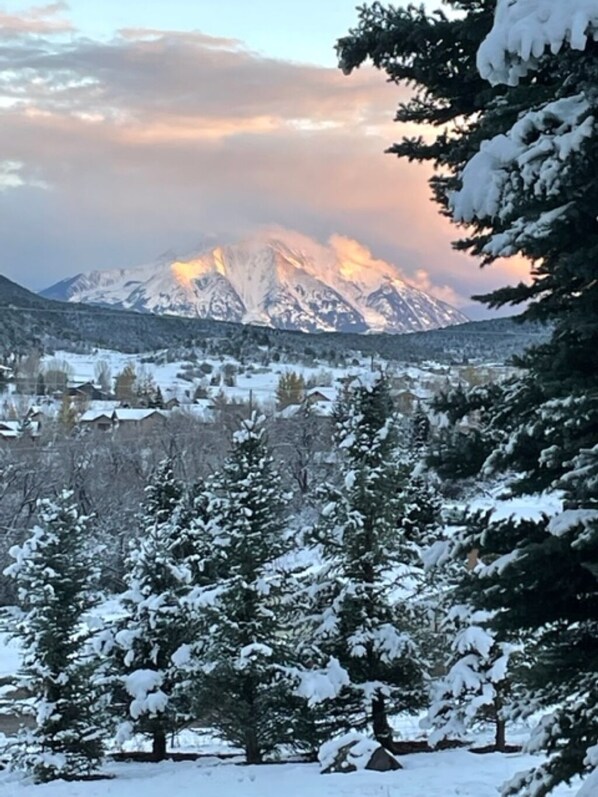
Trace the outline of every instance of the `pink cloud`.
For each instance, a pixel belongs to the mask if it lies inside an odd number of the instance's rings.
[[[10,13],[0,10],[0,38],[9,38],[30,34],[43,35],[70,32],[73,28],[72,24],[67,20],[58,16],[62,12],[68,10],[68,4],[63,2],[56,2],[49,4],[31,7],[19,14],[15,13]]]
[[[406,94],[367,68],[346,79],[339,71],[264,58],[245,49],[239,42],[198,33],[181,34],[143,30],[126,30],[109,43],[75,39],[63,44],[47,44],[32,34],[5,48],[3,56],[14,77],[2,86],[6,103],[0,107],[0,150],[5,158],[22,163],[53,191],[35,199],[41,204],[34,215],[25,210],[33,200],[20,189],[3,192],[8,258],[16,277],[35,266],[32,249],[53,273],[42,284],[81,270],[140,262],[167,248],[185,246],[209,232],[232,237],[260,225],[278,224],[326,241],[333,233],[363,244],[360,256],[393,262],[405,278],[443,299],[462,305],[470,294],[488,291],[512,276],[512,265],[480,271],[472,259],[450,249],[457,231],[437,213],[426,182],[429,171],[382,154],[401,130],[390,122],[397,102]],[[27,25],[54,24],[62,4],[30,10]],[[27,236],[17,227],[27,217]]]

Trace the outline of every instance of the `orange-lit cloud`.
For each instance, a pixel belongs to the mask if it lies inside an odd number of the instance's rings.
[[[149,260],[167,248],[189,249],[207,233],[231,239],[257,226],[277,224],[294,229],[346,248],[347,262],[392,262],[401,276],[438,297],[463,306],[471,294],[485,292],[526,271],[520,264],[500,264],[481,271],[473,260],[451,249],[450,241],[459,235],[430,201],[428,170],[383,154],[385,149],[404,132],[391,122],[397,102],[408,95],[370,68],[345,78],[338,70],[265,58],[247,50],[236,40],[194,34],[129,28],[107,43],[74,37],[50,39],[44,25],[60,24],[60,3],[30,11],[21,20],[20,39],[7,42],[0,54],[0,68],[8,70],[0,86],[0,151],[4,160],[24,164],[22,182],[0,194],[0,231],[8,274],[38,288],[75,272],[112,266],[121,267]],[[53,189],[41,193],[35,181]]]

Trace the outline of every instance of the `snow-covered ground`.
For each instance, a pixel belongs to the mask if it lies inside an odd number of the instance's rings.
[[[107,361],[113,378],[127,365],[133,365],[137,372],[151,376],[166,398],[175,396],[182,401],[187,390],[191,396],[194,388],[202,380],[195,378],[192,382],[179,376],[189,364],[188,360],[169,362],[142,362],[149,354],[137,355],[125,354],[109,350],[99,350],[90,354],[79,354],[60,350],[42,360],[46,364],[54,360],[68,363],[71,369],[70,381],[75,384],[95,380],[95,367],[98,362]],[[347,374],[359,372],[370,365],[364,363],[357,367],[334,367],[317,364],[310,366],[295,363],[273,362],[267,368],[254,363],[251,369],[242,368],[237,360],[230,357],[220,358],[200,355],[198,363],[208,363],[218,374],[227,363],[244,372],[235,374],[235,386],[222,384],[211,388],[210,393],[215,394],[221,390],[230,400],[247,400],[251,392],[254,399],[261,402],[274,401],[280,376],[287,371],[293,371],[318,384],[322,381],[333,383]],[[204,381],[210,381],[205,376]]]
[[[0,772],[0,797],[138,797],[162,797],[166,794],[178,797],[296,797],[444,797],[496,797],[501,784],[518,772],[538,763],[539,759],[521,753],[508,755],[494,754],[478,755],[465,750],[457,750],[401,756],[402,771],[387,773],[364,772],[321,775],[317,764],[274,764],[248,767],[231,760],[222,761],[215,753],[234,753],[232,749],[210,734],[183,731],[172,747],[177,752],[201,752],[205,757],[196,762],[149,764],[108,762],[103,771],[112,777],[108,780],[69,783],[57,782],[37,787],[16,773]],[[20,664],[19,648],[3,631],[0,635],[0,676],[15,674]],[[403,717],[393,722],[401,739],[422,737],[418,718]],[[553,797],[575,797],[580,784],[555,790]],[[147,740],[135,739],[134,744],[126,743],[125,749],[147,749]],[[519,742],[524,740],[523,729],[512,729],[508,741]],[[490,741],[490,729],[481,732],[475,743],[482,745]]]
[[[508,755],[493,754],[478,755],[462,750],[404,756],[401,760],[404,770],[387,773],[363,772],[321,775],[317,764],[298,764],[243,766],[222,762],[216,758],[193,762],[150,764],[129,763],[109,764],[105,770],[114,779],[88,782],[56,782],[42,786],[36,786],[16,779],[14,775],[0,776],[0,792],[3,797],[152,797],[275,797],[393,797],[496,797],[499,786],[515,774],[533,763],[532,757],[520,754]],[[552,797],[573,797],[577,789],[573,786],[557,789]]]
[[[15,674],[20,666],[21,656],[19,642],[15,639],[10,639],[6,632],[0,632],[0,679]]]

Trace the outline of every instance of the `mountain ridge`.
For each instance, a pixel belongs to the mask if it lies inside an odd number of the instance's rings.
[[[340,358],[354,351],[364,355],[406,362],[417,362],[427,358],[444,363],[463,362],[470,358],[486,361],[505,362],[515,355],[520,355],[527,346],[541,344],[548,339],[549,330],[538,324],[522,323],[516,319],[504,318],[472,322],[446,328],[408,334],[351,334],[334,332],[313,334],[225,322],[144,313],[45,299],[0,274],[0,355],[20,355],[35,349],[46,351],[100,347],[130,353],[194,347],[207,350],[212,346],[220,354],[224,351],[249,357],[258,347],[296,357],[327,356],[334,350]]]
[[[114,307],[141,312],[262,325],[280,329],[308,332],[378,332],[401,333],[428,330],[468,322],[467,317],[458,310],[403,280],[391,264],[371,258],[364,263],[365,247],[334,235],[326,246],[296,233],[285,240],[284,234],[276,236],[258,234],[237,243],[208,247],[186,258],[162,258],[159,262],[126,269],[99,270],[65,279],[40,292],[44,298]],[[356,254],[350,251],[351,243],[356,247]]]

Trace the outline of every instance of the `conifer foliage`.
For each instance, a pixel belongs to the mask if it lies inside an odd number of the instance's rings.
[[[35,695],[36,726],[25,739],[19,758],[39,783],[57,779],[71,780],[92,774],[100,765],[102,757],[101,709],[97,702],[98,694],[93,681],[94,665],[88,645],[89,632],[84,623],[84,616],[94,605],[97,592],[96,575],[89,543],[87,518],[80,515],[71,493],[66,491],[51,500],[43,501],[39,508],[40,521],[24,544],[10,549],[14,561],[4,572],[15,579],[18,587],[19,613],[15,630],[24,647],[24,685]]]
[[[392,750],[392,731],[388,719],[389,710],[409,711],[417,707],[421,698],[422,663],[419,659],[416,629],[421,626],[420,608],[412,598],[411,590],[415,591],[411,566],[412,550],[400,532],[403,503],[400,487],[407,481],[406,469],[397,459],[397,424],[386,375],[376,374],[372,379],[356,380],[350,385],[338,412],[337,442],[342,456],[340,487],[328,490],[328,500],[312,536],[321,553],[322,563],[309,590],[311,605],[311,626],[306,655],[325,667],[329,661],[338,663],[347,676],[337,679],[338,694],[328,707],[331,715],[336,714],[344,727],[371,725],[378,741]],[[309,695],[312,702],[319,697]]]
[[[198,713],[222,734],[223,738],[243,749],[248,763],[258,763],[279,744],[292,741],[292,699],[290,683],[283,672],[294,661],[293,644],[288,632],[288,595],[292,585],[280,559],[293,545],[285,536],[285,496],[265,439],[264,418],[253,413],[233,436],[232,449],[221,473],[216,475],[208,486],[208,521],[203,527],[211,552],[204,562],[205,583],[195,591],[195,604],[201,612],[203,632],[193,651],[197,674],[196,696]]]
[[[369,57],[394,80],[408,80],[415,89],[412,99],[400,107],[397,120],[444,126],[433,142],[422,137],[403,140],[391,149],[399,156],[433,163],[441,168],[432,181],[435,197],[447,215],[467,226],[467,236],[455,245],[483,258],[485,263],[520,253],[532,262],[530,279],[479,298],[494,307],[527,303],[523,318],[551,321],[554,329],[549,343],[531,350],[522,361],[529,374],[500,389],[488,409],[488,427],[498,443],[484,465],[485,473],[517,473],[512,490],[565,490],[564,510],[550,520],[502,520],[463,540],[463,547],[478,549],[483,563],[473,607],[492,613],[491,628],[500,639],[516,642],[526,637],[532,665],[526,679],[530,688],[519,705],[520,712],[546,711],[529,748],[549,753],[546,763],[509,783],[505,793],[544,797],[563,781],[598,770],[597,614],[598,600],[598,486],[594,465],[598,414],[598,233],[598,137],[596,133],[598,114],[598,44],[595,37],[598,13],[595,3],[578,0],[496,0],[449,0],[459,15],[429,14],[422,8],[384,9],[379,2],[361,10],[359,27],[338,43],[342,67],[348,73]]]
[[[429,738],[430,744],[434,745],[443,739],[463,738],[483,721],[493,720],[495,727],[494,748],[499,751],[506,751],[506,709],[511,686],[508,675],[510,661],[517,648],[509,643],[499,642],[488,628],[492,614],[477,610],[465,604],[452,606],[446,621],[454,631],[446,674],[434,685],[432,702],[425,725],[434,729]]]
[[[166,459],[160,463],[152,482],[146,489],[146,502],[139,536],[132,544],[129,556],[129,570],[126,577],[128,589],[121,598],[124,614],[116,622],[105,649],[111,658],[116,687],[113,705],[122,715],[121,735],[131,731],[146,734],[152,738],[153,758],[158,761],[166,757],[166,736],[180,727],[187,717],[185,711],[186,697],[181,693],[185,675],[182,665],[193,631],[193,617],[183,600],[190,587],[191,569],[186,559],[187,551],[181,549],[181,542],[184,537],[180,522],[183,511],[183,488],[174,475],[172,460]]]

